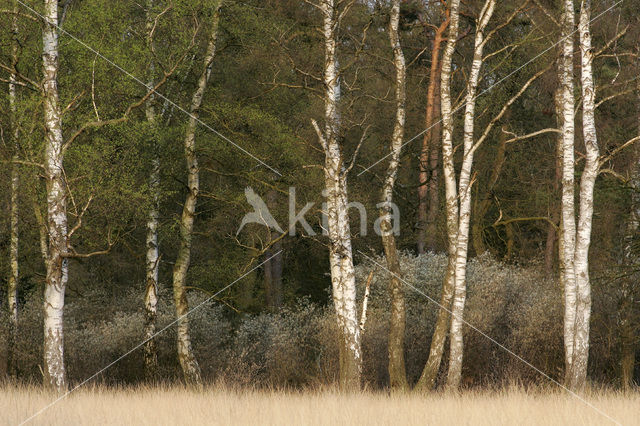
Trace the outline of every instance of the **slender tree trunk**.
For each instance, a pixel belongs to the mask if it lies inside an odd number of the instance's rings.
[[[426,131],[423,139],[421,152],[418,194],[419,203],[418,210],[418,237],[417,246],[419,255],[428,250],[435,250],[434,212],[437,212],[438,196],[437,189],[437,166],[438,154],[434,144],[439,134],[440,128],[439,124],[434,124],[434,114],[437,110],[438,95],[437,88],[439,81],[438,75],[440,70],[440,49],[445,31],[449,23],[449,15],[437,29],[433,43],[431,56],[430,77],[427,93],[427,104],[425,118]]]
[[[46,279],[44,294],[44,382],[61,393],[66,387],[66,377],[64,359],[63,315],[65,289],[68,277],[68,260],[65,256],[67,252],[68,244],[65,182],[63,172],[63,139],[60,109],[58,102],[57,75],[58,71],[58,0],[44,0],[44,16],[46,21],[43,27],[43,70],[45,145],[45,172],[47,187],[47,215],[49,242]]]
[[[450,331],[450,350],[449,367],[447,379],[447,389],[457,389],[461,381],[463,353],[463,316],[466,297],[466,268],[468,248],[468,239],[471,209],[471,175],[475,148],[474,143],[475,98],[480,71],[483,60],[483,49],[485,45],[484,31],[495,9],[496,0],[487,0],[480,14],[476,30],[473,60],[467,88],[464,128],[464,145],[463,162],[460,174],[458,193],[460,197],[459,222],[457,236],[455,274],[455,288],[451,311],[452,317]]]
[[[347,171],[344,166],[342,148],[340,142],[341,121],[339,112],[340,94],[340,77],[337,53],[337,31],[339,20],[336,0],[325,0],[318,5],[323,17],[323,31],[325,47],[324,79],[325,126],[324,133],[314,120],[313,123],[325,153],[324,175],[327,200],[326,206],[329,240],[329,252],[333,299],[339,329],[341,334],[340,351],[340,386],[344,389],[356,390],[361,387],[362,358],[360,334],[356,302],[356,290],[348,210]]]
[[[282,307],[283,301],[282,272],[283,267],[282,262],[282,256],[280,252],[282,249],[282,245],[280,241],[277,241],[266,251],[264,256],[268,259],[264,265],[264,274],[266,303],[269,310],[273,311],[277,311]]]
[[[564,289],[564,302],[565,306],[564,321],[565,371],[565,382],[569,383],[574,347],[574,338],[577,292],[573,259],[575,251],[575,241],[576,235],[574,197],[574,171],[575,163],[574,156],[575,120],[574,113],[575,103],[573,89],[573,45],[574,17],[573,0],[564,0],[562,22],[562,50],[560,70],[560,81],[562,93],[562,211],[562,240],[560,254],[560,262],[562,278]]]
[[[388,347],[390,384],[393,389],[408,389],[406,375],[404,353],[404,341],[406,317],[403,284],[400,280],[401,272],[391,220],[392,216],[393,191],[397,175],[404,134],[405,120],[406,86],[406,65],[398,31],[400,12],[400,0],[393,0],[389,28],[389,36],[394,58],[394,65],[396,73],[396,115],[391,144],[391,155],[383,186],[381,207],[380,209],[382,242],[390,275],[391,311],[390,326]]]
[[[440,211],[439,194],[439,159],[441,130],[440,117],[440,71],[436,75],[436,91],[434,103],[434,107],[435,111],[438,115],[434,117],[435,122],[432,129],[432,134],[430,148],[430,174],[428,182],[428,194],[429,203],[427,215],[426,236],[426,248],[434,252],[438,249],[437,240],[438,235],[437,220]]]
[[[145,309],[145,319],[144,334],[147,341],[144,346],[144,367],[146,380],[153,380],[157,378],[158,372],[158,364],[156,342],[153,338],[156,332],[157,307],[158,299],[158,282],[159,262],[158,229],[160,192],[160,163],[157,136],[157,119],[154,104],[155,100],[153,94],[147,101],[145,107],[145,113],[152,135],[152,161],[149,182],[152,201],[147,220],[146,251],[146,277],[144,301]],[[152,33],[154,25],[152,12],[154,4],[152,0],[147,0],[147,18],[146,22],[147,40],[147,47],[150,59],[147,83],[149,87],[155,86],[155,66],[152,53],[153,45]]]
[[[264,264],[264,285],[266,304],[269,310],[276,311],[282,307],[283,301],[283,291],[282,278],[283,262],[281,253],[282,247],[281,241],[279,240],[274,242],[272,246],[266,250],[264,256],[267,259]],[[275,208],[276,200],[276,190],[271,190],[267,193],[266,202],[269,209]],[[269,242],[273,241],[274,234],[269,227],[267,231]]]
[[[591,44],[590,25],[590,0],[582,0],[579,26],[581,58],[581,79],[583,103],[582,112],[583,135],[586,151],[586,159],[580,185],[580,208],[574,262],[576,285],[576,312],[571,376],[568,383],[570,388],[576,390],[582,390],[586,384],[589,348],[589,340],[591,305],[591,289],[589,277],[589,249],[591,238],[594,187],[599,171],[599,152],[595,121],[595,88],[592,69],[593,53]]]
[[[9,328],[7,362],[7,370],[10,376],[16,378],[17,357],[14,351],[17,337],[18,315],[18,306],[17,301],[19,277],[18,249],[19,237],[19,230],[18,226],[19,216],[18,194],[19,190],[18,146],[19,130],[17,122],[16,93],[16,75],[11,72],[9,83],[9,106],[13,150],[11,169],[10,227],[9,273],[7,290],[9,314]],[[16,66],[18,59],[18,41],[17,4],[14,4],[11,27],[12,31],[12,65]]]
[[[440,94],[442,121],[442,130],[443,174],[445,186],[448,246],[448,264],[435,326],[430,346],[429,357],[416,387],[420,390],[429,390],[434,388],[444,349],[445,340],[449,323],[449,312],[454,292],[455,280],[455,258],[458,222],[458,205],[452,141],[454,127],[451,93],[452,61],[458,35],[460,0],[451,0],[449,13],[450,19],[448,36],[442,59],[440,86]]]
[[[180,225],[180,244],[177,257],[173,271],[173,284],[174,300],[178,320],[177,335],[178,356],[186,383],[200,386],[202,382],[200,368],[192,349],[187,315],[189,311],[185,286],[186,279],[190,261],[192,239],[196,205],[199,188],[199,170],[195,145],[196,119],[199,113],[206,87],[209,80],[215,55],[218,31],[220,0],[215,8],[210,38],[204,59],[203,70],[192,98],[190,108],[190,117],[187,128],[184,143],[188,177],[188,190],[183,209]]]
[[[562,176],[562,144],[563,136],[559,134],[556,143],[555,168],[555,172],[552,185],[553,198],[554,202],[552,202],[550,207],[551,211],[550,214],[552,222],[560,227],[560,210],[556,205],[555,201],[560,191]],[[554,262],[557,243],[559,240],[559,235],[558,228],[552,224],[548,224],[546,241],[545,246],[545,272],[548,277],[552,277],[554,272]],[[559,87],[554,94],[554,101],[557,125],[558,130],[562,128],[562,89]]]

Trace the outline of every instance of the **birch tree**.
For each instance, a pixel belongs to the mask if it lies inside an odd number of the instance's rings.
[[[156,331],[158,292],[159,251],[158,242],[158,228],[160,192],[160,162],[157,141],[157,119],[154,104],[155,96],[151,95],[145,104],[145,115],[152,133],[151,148],[152,153],[151,170],[149,181],[149,187],[151,194],[151,206],[148,214],[146,242],[146,281],[144,301],[145,309],[145,320],[144,333],[146,341],[144,348],[144,358],[145,376],[149,379],[156,378],[158,366],[156,344],[153,338]],[[148,89],[155,87],[155,66],[153,56],[153,41],[154,21],[152,13],[154,4],[153,0],[147,0],[146,39],[149,59],[147,78]]]
[[[537,79],[550,69],[550,65],[538,71],[525,81],[516,92],[489,121],[477,139],[474,137],[475,119],[475,101],[481,68],[486,57],[494,54],[483,56],[484,47],[499,29],[506,27],[526,7],[527,2],[523,3],[510,14],[506,20],[487,33],[487,27],[495,9],[496,1],[488,0],[484,3],[477,21],[472,64],[466,87],[462,163],[458,185],[454,163],[453,132],[453,111],[450,86],[452,62],[459,17],[459,3],[451,2],[449,35],[443,56],[441,79],[441,91],[443,174],[445,185],[448,245],[448,264],[437,318],[431,344],[429,357],[417,386],[422,389],[430,389],[434,387],[444,348],[448,322],[448,313],[451,312],[449,369],[447,379],[447,388],[454,389],[459,386],[461,379],[463,348],[463,335],[462,331],[464,307],[466,296],[466,269],[471,209],[472,170],[474,153],[487,139],[498,122],[504,118],[508,110]]]
[[[586,150],[585,163],[580,184],[580,204],[578,226],[574,260],[576,290],[575,323],[573,351],[570,376],[568,383],[571,389],[582,389],[586,382],[589,347],[589,338],[591,306],[591,290],[589,276],[589,249],[591,238],[595,182],[599,171],[599,152],[595,121],[595,87],[592,68],[593,56],[590,31],[591,9],[590,0],[582,0],[579,25],[581,61],[582,113],[583,138]]]
[[[450,331],[450,348],[449,367],[447,381],[447,388],[458,388],[461,380],[463,352],[463,316],[466,297],[466,270],[469,228],[471,212],[471,177],[474,153],[478,146],[474,139],[475,115],[475,100],[481,67],[483,62],[483,52],[486,41],[484,32],[495,9],[496,0],[487,0],[480,13],[475,35],[473,59],[466,91],[466,100],[464,121],[463,154],[463,161],[460,174],[458,192],[460,200],[456,243],[455,262],[455,284],[451,311],[452,317]]]
[[[454,125],[451,92],[452,62],[458,36],[460,0],[451,0],[449,14],[450,23],[447,41],[442,58],[440,85],[440,99],[441,105],[442,127],[443,176],[445,184],[446,217],[448,244],[448,264],[443,286],[436,322],[430,346],[429,357],[416,387],[425,390],[434,388],[438,371],[441,363],[449,319],[449,313],[455,285],[454,255],[456,251],[456,241],[458,221],[458,206],[452,142]]]
[[[581,61],[582,117],[583,137],[586,151],[585,163],[580,182],[580,200],[577,233],[575,224],[574,177],[575,170],[574,148],[575,130],[574,123],[575,100],[573,90],[573,54],[574,12],[572,0],[564,0],[562,27],[563,47],[560,72],[562,100],[562,161],[562,240],[560,246],[560,261],[565,303],[564,324],[565,368],[565,383],[570,389],[579,390],[585,386],[587,370],[589,346],[589,325],[591,309],[591,297],[588,259],[591,234],[593,210],[593,195],[595,183],[599,170],[599,151],[595,123],[595,90],[592,67],[593,55],[590,32],[590,1],[583,1],[581,6],[579,26]]]
[[[573,256],[575,252],[575,238],[574,177],[574,161],[575,118],[574,114],[575,104],[573,89],[573,40],[572,35],[575,27],[573,7],[573,0],[565,0],[563,4],[561,38],[562,36],[562,53],[560,61],[560,77],[562,108],[562,182],[561,214],[562,226],[559,258],[564,290],[564,335],[565,357],[565,380],[568,381],[572,363],[576,307],[576,289]]]
[[[322,33],[324,37],[324,65],[323,70],[324,96],[324,113],[325,127],[323,132],[316,122],[312,121],[325,156],[324,173],[327,202],[326,206],[329,240],[329,252],[333,300],[341,336],[340,349],[340,384],[343,389],[359,389],[361,385],[362,361],[360,330],[357,316],[355,276],[348,211],[347,170],[344,160],[341,139],[340,98],[341,93],[340,82],[340,73],[337,52],[337,34],[340,22],[351,2],[339,12],[338,8],[346,2],[339,0],[321,0],[318,4],[309,2],[321,12],[323,20]]]
[[[388,347],[390,384],[392,388],[404,389],[408,387],[406,376],[404,353],[404,340],[406,316],[403,284],[400,279],[401,273],[392,222],[392,213],[393,191],[397,175],[404,134],[405,122],[406,82],[406,65],[398,30],[400,15],[400,0],[394,0],[392,4],[389,28],[389,37],[393,53],[393,61],[396,74],[395,82],[396,90],[396,114],[394,128],[391,141],[391,154],[383,185],[380,213],[381,220],[380,224],[382,243],[384,248],[387,266],[390,272],[391,313],[389,339]]]
[[[44,0],[43,51],[43,76],[45,143],[45,154],[44,169],[47,191],[47,222],[49,242],[44,299],[44,382],[61,393],[66,387],[66,376],[64,360],[63,314],[65,289],[68,276],[68,260],[65,256],[68,247],[66,199],[66,188],[63,170],[63,140],[61,116],[58,100],[57,78],[58,74],[58,0]]]
[[[9,261],[9,276],[7,282],[7,290],[9,317],[8,356],[7,364],[9,375],[16,377],[16,355],[14,349],[17,336],[18,316],[18,291],[19,273],[18,254],[19,232],[18,226],[19,214],[18,198],[19,190],[18,145],[19,135],[16,100],[17,78],[16,74],[12,72],[9,79],[9,106],[10,120],[12,129],[11,133],[13,154],[12,153],[10,196],[10,238]],[[13,69],[17,66],[18,58],[18,6],[14,3],[11,25],[12,38],[11,45],[11,56]]]
[[[197,385],[202,385],[200,368],[192,348],[187,315],[189,311],[185,286],[190,259],[196,204],[199,191],[199,167],[196,153],[195,138],[197,119],[207,85],[210,78],[216,51],[220,15],[221,0],[217,0],[211,25],[211,32],[204,59],[203,69],[192,97],[189,111],[190,115],[185,135],[184,146],[188,178],[188,190],[183,208],[180,224],[180,243],[176,260],[173,270],[173,291],[178,321],[177,332],[177,343],[178,357],[186,383]]]

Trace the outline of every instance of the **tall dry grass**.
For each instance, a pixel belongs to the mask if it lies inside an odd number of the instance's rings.
[[[222,387],[215,387],[199,391],[173,387],[113,389],[96,387],[79,390],[33,419],[27,424],[62,425],[252,425],[398,425],[409,424],[432,425],[603,425],[615,423],[583,402],[561,391],[526,391],[521,388],[495,391],[472,391],[459,394],[388,394],[380,392],[366,392],[355,394],[346,394],[333,390],[297,392],[253,390],[234,390]],[[4,424],[18,424],[55,400],[55,395],[34,387],[4,387],[0,391],[0,422]],[[640,424],[640,393],[590,392],[585,399],[607,415],[624,425]]]

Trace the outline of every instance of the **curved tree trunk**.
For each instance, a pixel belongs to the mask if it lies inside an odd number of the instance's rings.
[[[442,358],[449,320],[449,313],[454,291],[455,271],[454,267],[458,222],[458,204],[453,152],[453,117],[451,93],[452,60],[458,35],[460,0],[452,0],[450,4],[450,22],[447,43],[443,53],[440,82],[442,125],[443,174],[445,186],[448,246],[448,264],[435,326],[430,346],[429,357],[416,388],[423,390],[433,389],[435,382]]]
[[[146,277],[144,301],[145,309],[145,320],[144,333],[146,341],[144,348],[144,359],[145,377],[149,380],[157,379],[158,372],[158,364],[156,343],[153,338],[156,332],[158,292],[159,252],[158,243],[158,229],[160,189],[160,165],[156,127],[157,123],[154,105],[154,97],[153,95],[146,101],[145,110],[146,117],[152,132],[152,166],[149,181],[152,203],[148,214],[146,244]],[[151,52],[153,45],[152,34],[154,23],[152,14],[153,0],[147,0],[147,19],[146,23],[147,37],[147,44],[150,60],[147,80],[149,87],[155,86],[154,70],[155,66]]]
[[[393,191],[397,175],[404,133],[405,121],[406,81],[406,66],[398,31],[400,11],[400,0],[393,0],[389,28],[389,36],[394,58],[394,65],[396,73],[396,115],[391,144],[391,155],[384,182],[380,207],[382,242],[390,275],[391,310],[390,327],[388,347],[390,384],[393,389],[405,389],[409,387],[406,377],[404,353],[404,341],[406,317],[403,284],[400,280],[401,272],[391,220],[392,214]]]
[[[468,239],[471,209],[471,173],[475,148],[474,141],[475,99],[480,70],[483,60],[483,49],[485,45],[484,31],[495,9],[496,0],[487,0],[480,14],[476,31],[474,49],[474,57],[467,87],[464,127],[464,145],[463,162],[460,174],[458,193],[460,198],[459,219],[456,246],[455,287],[451,310],[452,316],[450,332],[450,352],[447,389],[457,389],[461,381],[463,352],[463,316],[466,297],[466,269],[468,249]]]
[[[204,60],[203,71],[198,81],[197,87],[192,97],[190,108],[190,117],[187,128],[184,143],[188,177],[188,190],[183,209],[180,225],[180,244],[176,261],[173,270],[173,284],[174,300],[178,320],[177,335],[178,356],[186,383],[198,385],[202,384],[200,367],[193,352],[189,330],[189,325],[187,316],[189,311],[185,287],[186,277],[190,262],[192,238],[197,198],[199,190],[199,170],[195,147],[196,120],[201,106],[205,90],[210,77],[216,50],[216,46],[218,31],[220,0],[214,13],[211,32]]]
[[[66,387],[66,376],[64,358],[63,314],[65,289],[68,276],[68,261],[65,257],[68,245],[65,180],[63,173],[63,140],[61,116],[58,101],[57,76],[58,70],[58,0],[44,0],[44,14],[46,21],[43,27],[43,72],[45,140],[45,172],[47,191],[47,215],[49,243],[45,289],[44,296],[44,383],[62,393]]]

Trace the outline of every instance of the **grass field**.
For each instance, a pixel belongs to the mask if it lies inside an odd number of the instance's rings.
[[[180,425],[203,424],[238,425],[394,425],[409,424],[432,425],[597,425],[616,424],[612,420],[567,393],[557,392],[526,392],[516,389],[493,392],[467,392],[455,395],[438,393],[426,395],[365,392],[358,394],[345,394],[335,391],[300,392],[264,391],[236,391],[217,387],[198,392],[180,388],[143,388],[118,390],[99,388],[79,390],[30,420],[28,424],[65,425]],[[5,387],[0,390],[0,423],[19,424],[56,399],[55,395],[36,388],[19,388]],[[595,392],[583,398],[608,416],[625,425],[640,424],[640,393]]]

